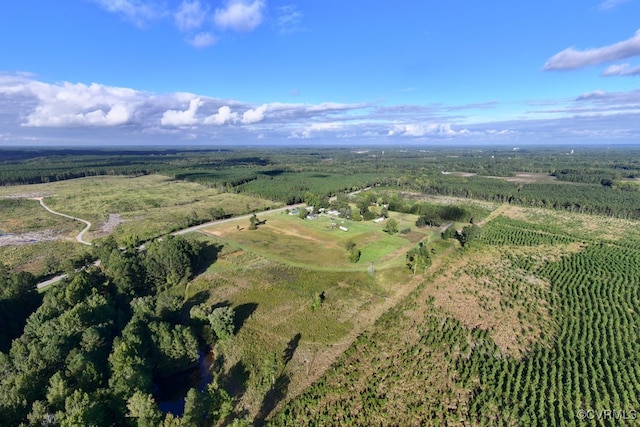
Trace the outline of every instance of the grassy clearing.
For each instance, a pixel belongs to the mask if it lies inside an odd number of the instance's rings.
[[[209,234],[218,238],[224,242],[273,260],[297,266],[319,270],[361,271],[368,269],[372,262],[376,268],[402,265],[405,253],[419,240],[432,237],[440,232],[429,229],[415,229],[411,235],[390,235],[384,232],[384,223],[362,222],[335,219],[322,215],[314,220],[302,220],[296,216],[281,213],[263,215],[258,219],[267,221],[259,226],[257,230],[248,230],[248,220],[244,219],[218,224],[205,230]],[[356,264],[349,262],[346,244],[352,240],[362,252],[361,260]],[[400,230],[415,223],[415,215],[397,215],[391,215],[398,220]],[[340,226],[346,227],[348,231],[339,230]]]
[[[263,397],[259,386],[261,365],[271,351],[281,355],[295,342],[295,348],[284,369],[290,382],[290,393],[298,392],[329,365],[355,337],[354,331],[361,330],[362,325],[375,320],[381,307],[401,289],[411,277],[408,270],[391,268],[371,274],[365,271],[340,271],[318,270],[283,263],[271,258],[266,258],[253,251],[245,251],[239,245],[226,244],[218,252],[216,262],[190,283],[187,289],[187,298],[197,298],[205,295],[210,305],[228,304],[236,310],[238,331],[231,343],[222,343],[219,349],[224,355],[224,368],[231,376],[244,377],[242,384],[232,383],[231,388],[241,397],[240,406],[252,414],[258,413]],[[319,309],[314,309],[311,304],[314,296],[323,294],[324,299]],[[219,245],[220,239],[199,236],[210,244]],[[235,234],[259,236],[256,232],[235,232]],[[318,229],[313,238],[320,238],[322,229]],[[301,224],[305,224],[298,218],[291,218]],[[268,239],[270,235],[265,233],[264,238]],[[288,222],[289,218],[284,217],[283,221]]]
[[[141,239],[148,239],[185,226],[187,216],[199,218],[210,218],[210,209],[221,208],[227,214],[236,214],[278,206],[272,202],[243,195],[222,193],[195,183],[172,180],[159,175],[139,176],[141,177],[105,176],[85,178],[42,184],[0,187],[0,229],[4,233],[46,232],[49,240],[17,246],[8,244],[0,246],[0,257],[10,268],[44,274],[48,271],[43,262],[48,257],[49,263],[54,264],[84,252],[86,248],[74,248],[75,236],[84,227],[81,223],[52,214],[43,209],[37,201],[25,199],[34,196],[44,196],[46,204],[54,210],[91,221],[93,225],[85,239],[90,240],[113,233],[117,238],[134,235]],[[119,220],[114,224],[115,228],[104,229],[110,214],[118,214]],[[1,198],[9,195],[16,198]]]
[[[80,224],[73,220],[50,214],[41,206],[37,200],[15,199],[0,199],[0,232],[4,234],[17,234],[48,229],[54,230],[58,233],[71,236],[72,232],[76,234],[83,228]]]

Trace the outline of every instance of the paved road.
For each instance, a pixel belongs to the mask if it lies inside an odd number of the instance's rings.
[[[213,221],[190,227],[170,233],[173,235],[181,235],[200,230],[213,225],[233,221],[240,219],[249,219],[254,214],[248,214],[240,216]],[[42,206],[50,212],[59,215],[69,218],[84,222],[89,225],[77,236],[78,242],[89,245],[92,243],[81,240],[83,234],[88,230],[91,225],[89,222],[67,215],[56,212],[44,205],[41,198],[34,198],[35,200],[39,200]],[[37,288],[41,289],[58,282],[68,277],[68,274],[63,274],[44,281],[37,284]],[[261,215],[273,212],[277,212],[300,207],[305,206],[304,202],[299,204],[291,205],[280,208],[267,210],[261,212],[257,212],[256,215]],[[98,259],[94,265],[99,265],[100,261]]]
[[[200,230],[214,225],[233,221],[241,219],[249,219],[254,213],[213,221],[186,228],[170,233],[175,236],[181,235]],[[82,238],[85,232],[91,227],[91,223],[87,221],[54,211],[52,210],[43,203],[43,197],[35,197],[34,200],[39,200],[40,204],[48,211],[54,214],[83,222],[88,225],[77,235],[77,241],[87,245],[92,245],[92,243],[84,241]],[[284,211],[288,209],[300,208],[306,205],[305,203],[298,203],[300,204],[288,205],[280,208],[265,210],[261,212],[256,212],[255,215],[262,215],[277,212]],[[37,285],[38,289],[41,289],[45,287],[58,282],[66,278],[67,274],[63,274],[42,282]],[[350,193],[349,196],[357,194],[363,191],[368,191],[371,187],[367,187],[367,188]]]
[[[233,221],[241,219],[248,219],[255,214],[251,213],[253,214],[249,214],[218,220],[212,221],[195,226],[190,227],[170,233],[175,236],[186,234],[190,232],[198,231],[204,228],[214,225]],[[305,206],[304,202],[299,204],[289,205],[279,208],[266,210],[261,212],[256,212],[255,215],[261,215],[276,212],[284,211],[290,209],[299,208]]]
[[[92,224],[88,221],[81,219],[68,215],[54,211],[44,204],[43,197],[36,197],[32,200],[38,200],[42,207],[51,213],[57,215],[61,216],[78,221],[82,222],[86,225],[84,229],[76,236],[76,240],[80,243],[90,246],[93,244],[83,239],[84,234],[89,230]]]
[[[48,286],[56,283],[68,277],[68,275],[67,274],[63,274],[51,278],[45,281],[41,282],[37,284],[37,288],[40,289],[44,288]]]

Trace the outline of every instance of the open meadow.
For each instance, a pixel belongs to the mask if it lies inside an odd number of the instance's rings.
[[[202,230],[208,237],[200,237],[219,249],[215,262],[187,286],[187,298],[206,297],[210,304],[229,304],[240,316],[240,327],[232,345],[222,344],[225,368],[230,376],[230,388],[238,393],[242,406],[253,416],[260,416],[263,396],[259,391],[261,362],[272,352],[290,355],[283,365],[281,374],[287,379],[286,389],[281,389],[282,396],[273,403],[297,395],[320,376],[355,339],[383,313],[407,295],[420,282],[420,278],[414,278],[405,264],[405,253],[420,241],[439,240],[440,229],[416,229],[414,215],[392,213],[400,228],[412,226],[412,233],[391,235],[383,231],[385,223],[359,222],[332,218],[323,214],[314,219],[303,219],[285,212],[259,214],[258,219],[263,223],[254,230],[248,230],[249,220],[241,219],[217,224]],[[349,260],[347,242],[353,242],[363,253],[357,264]]]
[[[28,198],[42,197],[47,206],[58,212],[89,221],[93,224],[84,238],[89,241],[112,234],[118,239],[133,237],[143,241],[206,220],[279,206],[278,203],[245,195],[226,193],[195,183],[174,180],[161,175],[131,176],[103,176],[74,179],[42,184],[8,186],[0,187],[0,206],[2,210],[0,229],[5,234],[12,234],[11,243],[22,237],[29,245],[2,244],[3,240],[9,242],[9,237],[0,237],[0,254],[10,268],[20,268],[39,274],[43,273],[41,262],[45,253],[61,255],[59,261],[87,248],[71,249],[76,235],[85,227],[83,223],[49,213],[35,201]]]
[[[322,214],[313,219],[301,219],[296,215],[291,215],[286,212],[259,215],[258,220],[266,221],[255,230],[249,230],[249,222],[245,219],[227,222],[209,227],[203,231],[215,237],[221,241],[255,253],[287,264],[316,270],[337,271],[365,271],[372,266],[377,269],[392,265],[397,266],[403,264],[404,254],[419,241],[439,238],[439,229],[421,228],[415,227],[416,215],[402,214],[391,214],[398,223],[398,229],[410,228],[414,231],[404,234],[389,234],[384,232],[385,222],[361,221],[346,220]],[[350,261],[347,245],[350,241],[361,251],[361,256],[357,264]]]

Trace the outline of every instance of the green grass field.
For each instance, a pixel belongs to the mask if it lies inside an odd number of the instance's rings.
[[[209,304],[228,304],[241,314],[240,328],[231,345],[224,345],[219,349],[224,355],[225,369],[231,372],[241,365],[248,371],[247,381],[240,405],[253,414],[261,398],[257,384],[261,364],[270,352],[282,354],[297,336],[295,355],[284,369],[294,392],[301,389],[327,367],[363,329],[384,312],[386,307],[411,288],[412,274],[405,264],[405,253],[421,240],[439,242],[439,230],[417,229],[414,224],[417,216],[390,214],[399,222],[399,229],[411,227],[411,233],[390,235],[383,231],[385,223],[343,221],[322,215],[312,221],[282,212],[259,214],[258,219],[266,222],[254,230],[249,230],[249,220],[245,218],[221,223],[208,228],[198,238],[220,248],[215,263],[188,285],[186,298],[206,295]],[[362,252],[361,260],[355,264],[349,261],[346,243],[351,239]],[[324,298],[320,308],[312,308],[313,297],[322,294]],[[339,229],[340,225],[349,228],[346,232]]]
[[[411,233],[391,235],[383,231],[385,223],[363,222],[335,219],[322,215],[313,220],[303,220],[295,215],[288,215],[284,212],[262,214],[258,219],[266,222],[254,230],[248,230],[249,222],[246,218],[220,224],[207,228],[205,232],[223,242],[286,264],[324,271],[352,271],[365,270],[373,263],[376,268],[397,266],[403,263],[405,253],[420,240],[431,239],[439,235],[439,230],[419,229],[414,226],[416,216],[404,214],[391,216],[399,222],[399,229],[413,226]],[[353,241],[362,252],[361,259],[355,264],[349,261],[346,246],[348,241]],[[341,226],[347,228],[347,231],[340,230]]]

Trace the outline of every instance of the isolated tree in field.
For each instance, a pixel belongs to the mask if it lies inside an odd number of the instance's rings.
[[[475,239],[480,235],[481,229],[478,225],[471,225],[463,228],[462,232],[456,234],[456,237],[459,241],[463,248],[466,244]]]
[[[413,272],[414,276],[419,269],[427,270],[426,269],[431,264],[431,260],[429,250],[423,242],[420,242],[418,246],[410,250],[406,255],[407,265]]]
[[[298,215],[300,219],[306,219],[308,216],[308,212],[305,208],[301,208]]]
[[[350,251],[350,255],[349,258],[352,263],[357,263],[359,260],[361,256],[361,250],[356,248],[354,248],[354,249]]]
[[[266,390],[273,388],[276,382],[279,373],[282,367],[282,361],[277,352],[273,351],[268,353],[263,362],[261,370],[261,377],[262,387]]]
[[[389,218],[384,228],[384,231],[390,234],[396,234],[398,231],[398,221],[392,218]]]
[[[345,246],[348,251],[352,251],[356,246],[356,243],[352,240],[348,240],[345,245]]]
[[[249,230],[253,230],[257,229],[257,224],[258,226],[259,221],[255,213],[249,218],[249,224],[250,222],[249,229]]]
[[[208,319],[213,330],[218,338],[219,339],[224,339],[233,336],[235,327],[234,324],[235,313],[233,309],[227,306],[228,307],[220,307],[215,309],[208,315]]]

